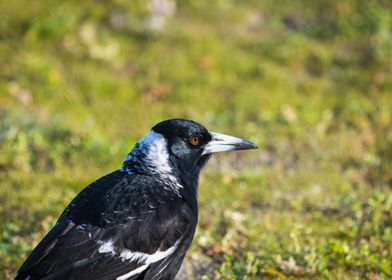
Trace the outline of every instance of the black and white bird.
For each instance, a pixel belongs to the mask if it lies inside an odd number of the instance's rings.
[[[242,139],[209,131],[201,125],[193,121],[181,119],[171,119],[159,123],[142,139],[138,142],[128,155],[121,168],[95,181],[79,193],[66,208],[55,225],[33,251],[18,271],[17,280],[82,279],[86,280],[113,279],[119,280],[140,279],[174,279],[182,263],[187,250],[194,236],[198,218],[197,192],[199,173],[213,153],[225,151],[251,149],[258,148],[255,144]]]

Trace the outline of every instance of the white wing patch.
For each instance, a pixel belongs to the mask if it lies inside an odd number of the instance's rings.
[[[127,249],[123,249],[120,255],[121,259],[124,261],[135,261],[139,263],[150,264],[158,261],[165,258],[173,253],[177,247],[177,241],[173,246],[162,252],[159,248],[154,254],[150,254],[139,252],[134,252]]]
[[[111,253],[113,255],[117,254],[116,253],[113,246],[114,242],[113,240],[108,240],[110,241],[103,242],[99,242],[101,245],[98,250],[99,253]]]
[[[142,272],[148,267],[148,264],[144,264],[146,265],[141,266],[136,269],[131,271],[128,273],[123,275],[116,278],[116,280],[125,280],[132,276]]]
[[[136,262],[143,265],[121,276],[117,277],[117,280],[124,280],[143,271],[148,268],[149,265],[156,262],[161,260],[173,254],[177,247],[179,240],[173,246],[162,252],[159,248],[154,254],[149,254],[141,252],[134,252],[130,250],[124,248],[120,253],[120,257],[122,261],[127,262]],[[116,253],[114,246],[113,247],[114,241],[110,240],[102,243],[98,250],[99,253],[111,253],[113,257]]]

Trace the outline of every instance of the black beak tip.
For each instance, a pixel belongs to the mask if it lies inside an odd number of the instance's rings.
[[[243,140],[243,141],[239,146],[238,148],[243,150],[250,149],[258,149],[258,146],[255,144],[247,140]]]
[[[252,145],[251,149],[258,149],[259,148],[258,145],[257,145],[253,143],[251,143],[251,147]]]

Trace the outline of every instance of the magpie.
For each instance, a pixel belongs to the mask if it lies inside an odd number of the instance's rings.
[[[234,150],[255,149],[256,145],[246,140],[209,131],[199,123],[183,119],[171,119],[156,124],[148,134],[138,142],[127,156],[121,168],[93,182],[79,193],[66,208],[54,226],[33,251],[17,272],[16,280],[31,280],[75,279],[93,280],[108,279],[125,280],[144,279],[159,280],[174,279],[181,265],[193,238],[198,220],[197,192],[199,173],[213,153]]]

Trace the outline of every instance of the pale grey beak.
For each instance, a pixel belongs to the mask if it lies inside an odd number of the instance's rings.
[[[203,153],[203,155],[216,153],[218,152],[238,150],[254,149],[259,148],[255,144],[249,141],[239,138],[223,134],[213,132],[209,132],[212,138],[204,148]]]

